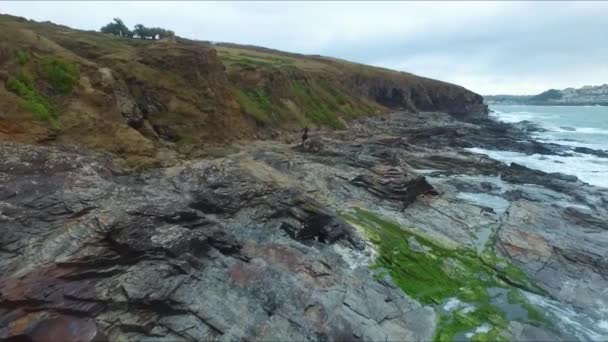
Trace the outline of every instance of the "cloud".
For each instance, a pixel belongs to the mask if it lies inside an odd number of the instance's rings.
[[[37,20],[47,20],[82,29],[96,29],[118,16],[131,26],[137,23],[166,27],[185,37],[204,40],[223,41],[258,45],[295,52],[327,55],[410,72],[459,84],[482,94],[509,93],[537,93],[547,89],[607,83],[608,77],[608,43],[605,33],[605,19],[608,15],[608,3],[600,2],[321,2],[151,2],[0,2],[0,12],[23,16]]]

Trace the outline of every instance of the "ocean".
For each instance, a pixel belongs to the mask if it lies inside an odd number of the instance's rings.
[[[514,106],[496,105],[489,108],[493,111],[489,115],[500,121],[512,123],[526,120],[537,124],[548,131],[533,133],[533,137],[542,142],[549,142],[572,147],[585,147],[600,150],[608,151],[608,106]],[[522,153],[506,151],[497,151],[474,148],[470,151],[486,154],[492,158],[508,163],[513,162],[547,172],[559,172],[576,176],[584,182],[594,185],[608,188],[608,158],[602,158],[589,154],[572,152],[573,156],[565,157],[534,154],[530,155]]]

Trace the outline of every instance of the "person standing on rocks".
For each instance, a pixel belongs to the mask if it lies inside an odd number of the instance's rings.
[[[309,136],[308,135],[308,129],[307,125],[303,130],[301,146],[304,146],[305,142],[307,141]]]

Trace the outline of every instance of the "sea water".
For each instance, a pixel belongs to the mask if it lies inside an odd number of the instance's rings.
[[[514,106],[496,105],[490,107],[491,111],[490,116],[500,121],[514,123],[526,120],[536,124],[545,131],[533,133],[533,137],[542,142],[549,142],[567,146],[573,149],[577,147],[584,147],[608,152],[608,106]],[[594,185],[608,188],[608,158],[599,157],[591,154],[572,152],[572,156],[555,156],[535,154],[530,155],[522,153],[507,151],[495,151],[475,148],[470,151],[486,154],[492,158],[508,163],[513,162],[532,168],[548,172],[559,172],[576,176],[584,182]]]
[[[510,106],[491,106],[490,117],[503,122],[516,123],[526,120],[536,124],[545,131],[531,133],[537,141],[563,145],[571,148],[584,147],[608,152],[608,107],[596,106]],[[511,151],[501,151],[472,148],[471,151],[486,154],[492,158],[508,163],[513,162],[547,172],[559,172],[576,176],[581,180],[590,184],[608,188],[608,159],[589,154],[571,151],[572,156],[554,156],[535,154],[530,155]],[[567,304],[555,302],[548,298],[524,292],[528,300],[542,311],[560,329],[574,338],[583,340],[608,341],[608,310],[590,310],[583,314]]]

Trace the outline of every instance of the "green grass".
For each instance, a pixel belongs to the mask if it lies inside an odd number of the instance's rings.
[[[495,255],[491,248],[486,248],[480,257],[474,249],[449,249],[425,237],[403,228],[395,223],[377,216],[371,212],[356,208],[354,212],[342,214],[346,220],[363,228],[371,241],[376,245],[379,254],[373,267],[379,277],[389,275],[404,292],[421,303],[438,306],[450,298],[455,298],[474,307],[474,311],[466,312],[459,308],[447,314],[441,313],[435,340],[440,341],[452,341],[457,333],[471,332],[483,324],[491,324],[490,332],[474,335],[472,340],[487,341],[505,340],[501,334],[507,326],[506,313],[492,303],[487,288],[499,287],[507,289],[513,302],[519,304],[528,311],[527,323],[547,326],[548,322],[544,318],[525,298],[519,291],[504,280],[505,274],[496,270],[495,265],[500,262],[506,264],[505,272],[523,284],[531,283],[520,270],[509,264],[506,260]],[[411,250],[407,240],[414,236],[420,244],[430,248],[430,252],[422,253]]]
[[[252,116],[259,124],[265,125],[269,125],[277,122],[280,112],[285,110],[274,103],[263,89],[245,90],[234,88],[233,90],[239,102],[247,114]]]
[[[234,92],[242,108],[259,123],[274,126],[292,123],[302,126],[322,126],[338,129],[344,128],[344,119],[354,118],[364,115],[376,114],[380,111],[385,111],[384,107],[359,95],[355,95],[337,79],[325,76],[340,71],[336,69],[337,63],[328,59],[310,56],[281,54],[244,47],[226,46],[217,46],[218,56],[228,70],[228,78],[235,90]],[[250,82],[242,82],[242,70],[255,70],[256,76],[262,78],[275,75],[272,89],[251,89]]]
[[[71,93],[79,78],[79,74],[78,67],[75,65],[55,56],[48,56],[41,59],[34,59],[33,63],[29,63],[31,59],[30,54],[25,51],[20,50],[15,53],[16,60],[21,66],[19,70],[11,75],[7,80],[5,85],[6,89],[18,95],[22,100],[22,104],[24,108],[33,113],[34,117],[40,120],[47,121],[54,127],[58,127],[58,108],[51,100],[56,95],[67,95]],[[40,81],[48,83],[48,87],[38,87]]]
[[[250,68],[273,69],[294,65],[291,61],[283,58],[266,57],[245,53],[232,53],[220,50],[219,55],[223,64],[227,67],[232,68],[242,68],[246,69]]]
[[[30,56],[28,52],[27,51],[19,50],[15,53],[15,57],[19,65],[24,65],[30,60]]]
[[[455,336],[459,333],[469,332],[486,323],[493,324],[490,332],[477,334],[472,337],[473,340],[483,340],[487,338],[492,341],[503,341],[507,340],[500,333],[507,327],[507,323],[502,312],[490,304],[485,304],[469,314],[458,310],[449,315],[441,315],[438,330],[436,331],[435,338],[436,341],[453,341]]]
[[[338,119],[337,107],[334,100],[329,96],[323,96],[323,92],[316,85],[296,81],[291,83],[291,91],[295,96],[295,101],[302,109],[303,114],[313,123],[319,125],[325,125],[334,128],[343,128],[343,124],[341,120]]]
[[[195,143],[195,138],[189,135],[182,135],[177,142],[178,145],[182,146],[186,146],[191,145]]]
[[[311,123],[321,126],[323,125],[335,128],[343,128],[343,123],[338,118],[335,111],[330,109],[331,105],[325,98],[321,98],[318,92],[306,85],[297,82],[293,82],[290,92],[293,97],[293,101],[298,109],[296,113],[279,100],[273,98],[265,89],[259,88],[252,90],[242,90],[235,87],[233,90],[245,112],[253,117],[258,123],[266,125],[282,124],[289,121],[304,125]]]
[[[44,57],[41,61],[43,77],[47,80],[54,91],[64,95],[71,93],[79,78],[79,71],[77,66],[54,56]]]
[[[25,72],[21,71],[12,76],[9,77],[6,83],[6,89],[18,95],[22,100],[24,108],[32,112],[37,119],[43,120],[48,122],[55,127],[57,126],[57,112],[51,104],[36,88],[31,76]]]

